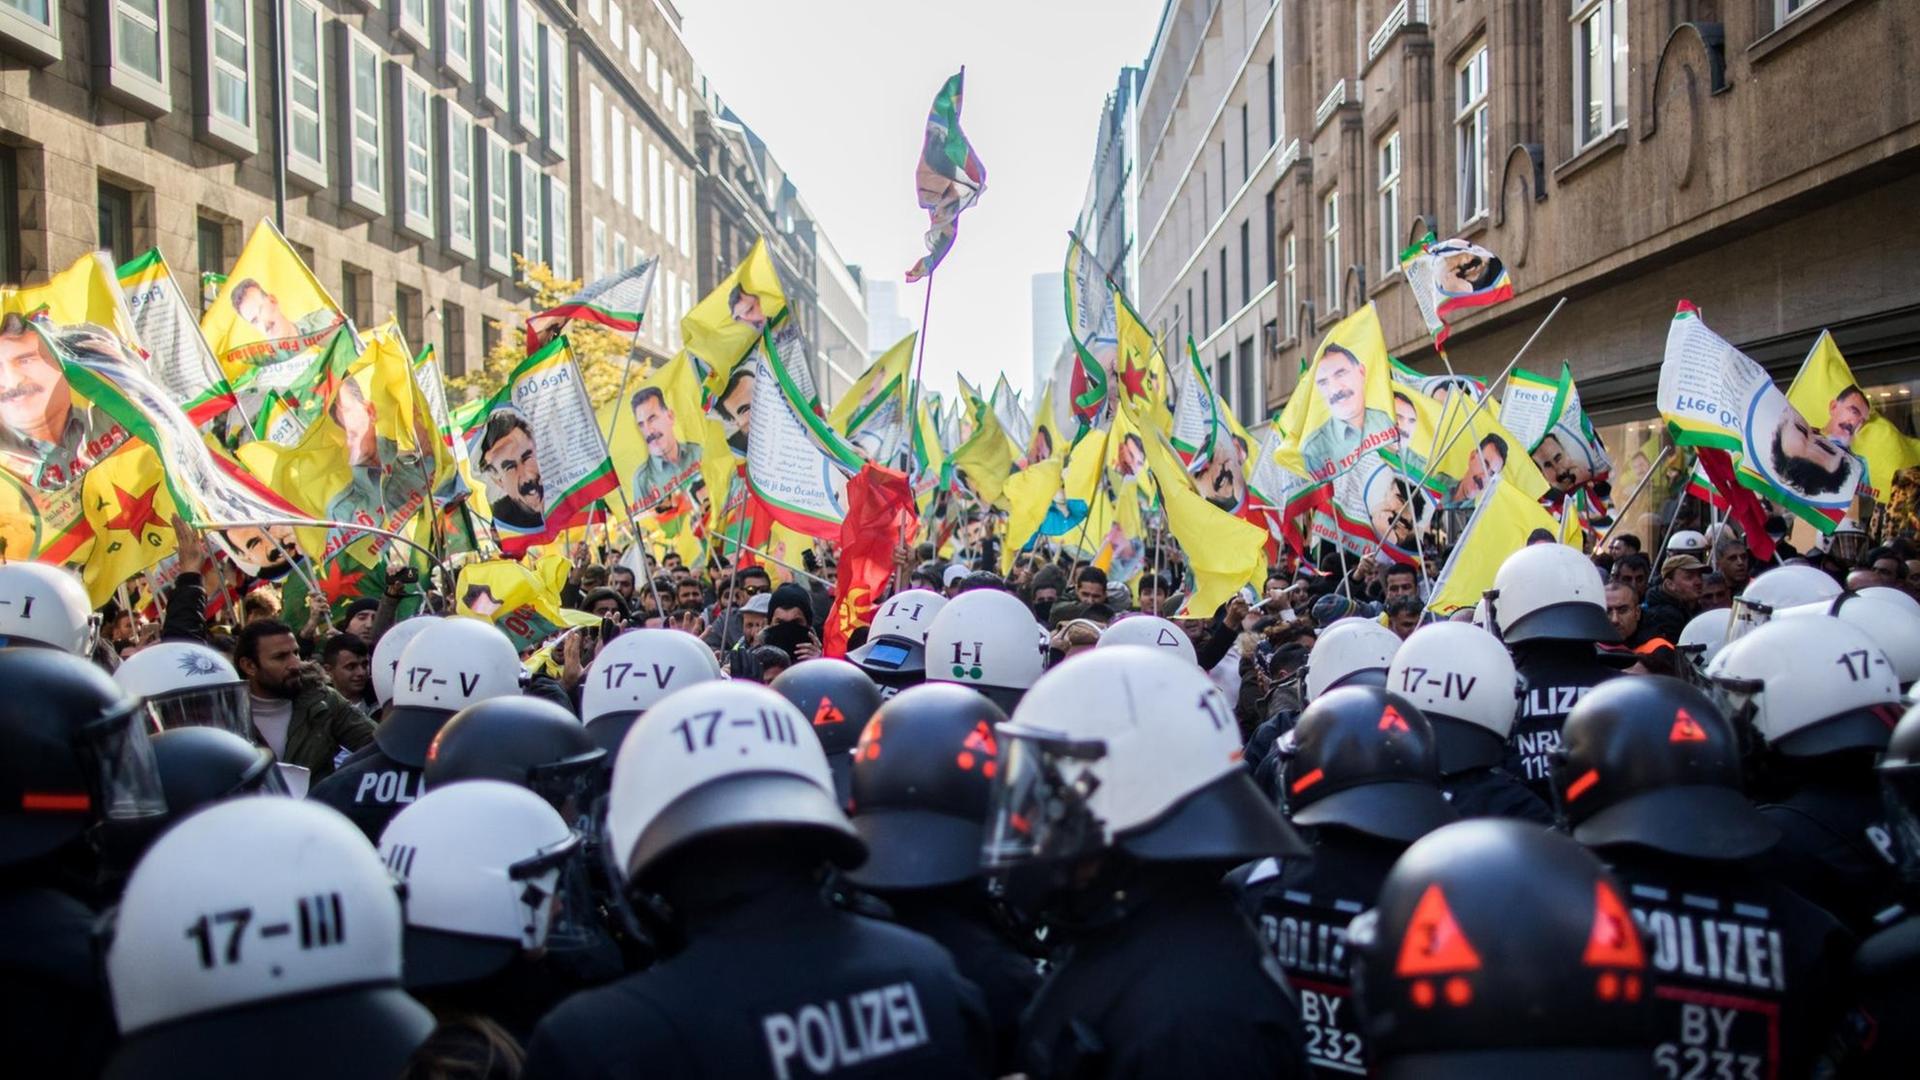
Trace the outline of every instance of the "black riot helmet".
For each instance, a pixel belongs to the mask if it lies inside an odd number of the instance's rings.
[[[818,658],[795,664],[773,680],[769,687],[789,700],[809,720],[832,769],[837,793],[844,802],[847,795],[851,754],[882,701],[879,689],[864,670],[843,659]]]
[[[1877,768],[1903,882],[1911,889],[1920,889],[1920,704],[1908,710],[1894,728],[1888,746]]]
[[[1757,812],[1742,793],[1741,749],[1733,728],[1705,694],[1684,681],[1662,675],[1609,680],[1587,693],[1566,718],[1561,749],[1553,753],[1552,777],[1557,808],[1576,839],[1590,846],[1632,844],[1684,857],[1734,861],[1760,854],[1779,840],[1779,831]]]
[[[254,795],[290,795],[271,752],[219,727],[189,726],[163,731],[150,737],[170,820],[179,820],[200,807],[226,799]]]
[[[489,779],[507,782],[539,794],[570,822],[591,808],[603,778],[606,752],[596,745],[578,718],[563,707],[542,699],[516,695],[489,699],[470,705],[453,715],[437,733],[427,750],[423,778],[428,790],[463,780]]]
[[[993,783],[1001,764],[996,726],[1008,720],[1004,712],[982,694],[957,684],[926,684],[906,690],[887,702],[870,721],[852,758],[849,807],[854,827],[869,847],[869,860],[846,876],[869,889],[920,889],[960,883],[977,876]]]
[[[1442,827],[1411,845],[1385,877],[1375,909],[1353,920],[1347,940],[1358,1006],[1377,1076],[1397,1080],[1478,1080],[1487,1076],[1553,1077],[1557,1080],[1603,1080],[1650,1076],[1655,1033],[1654,995],[1646,948],[1626,904],[1624,890],[1593,855],[1565,837],[1515,819],[1478,818]]]
[[[7,649],[0,654],[0,798],[0,866],[16,865],[55,851],[97,825],[143,832],[163,819],[166,807],[148,733],[151,712],[96,665],[73,655],[49,649]]]
[[[1403,697],[1374,686],[1352,685],[1332,689],[1311,701],[1290,734],[1291,751],[1282,768],[1283,794],[1293,824],[1300,826],[1340,826],[1382,839],[1409,843],[1458,817],[1441,791],[1435,738],[1430,724],[1417,707]]]

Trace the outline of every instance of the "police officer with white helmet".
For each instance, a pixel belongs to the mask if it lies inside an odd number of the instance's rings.
[[[1351,617],[1337,620],[1317,636],[1302,675],[1305,705],[1331,689],[1352,685],[1384,686],[1390,662],[1401,644],[1401,638],[1374,619]],[[1264,721],[1247,741],[1244,760],[1261,788],[1277,799],[1280,762],[1272,751],[1296,722],[1299,712],[1285,709]]]
[[[373,848],[348,821],[326,807],[289,799],[261,799],[215,805],[181,822],[158,840],[135,869],[114,923],[105,966],[122,1041],[104,1075],[120,1080],[179,1080],[270,1075],[298,1079],[397,1075],[434,1026],[432,1014],[402,990],[402,912],[397,892]]]
[[[36,562],[12,561],[0,565],[0,647],[31,646],[54,648],[82,657],[91,655],[98,628],[87,591],[76,574],[63,568]]]
[[[520,692],[524,673],[512,642],[492,624],[470,617],[436,619],[405,647],[397,667],[397,684],[391,708],[375,730],[374,740],[313,789],[309,797],[346,814],[372,840],[376,840],[396,811],[423,794],[423,771],[429,747],[445,721],[470,704]]]
[[[1833,616],[1865,632],[1887,655],[1903,690],[1911,687],[1920,677],[1920,605],[1898,590],[1881,586],[1858,591],[1845,591],[1831,599],[1778,610],[1774,613],[1776,618]]]
[[[932,619],[926,643],[927,681],[957,683],[981,692],[1009,712],[1042,674],[1046,656],[1046,636],[1025,604],[1012,594],[998,589],[987,588],[968,591],[952,598]]]
[[[369,663],[369,672],[376,708],[382,715],[393,700],[397,669],[401,655],[408,644],[435,621],[434,617],[422,615],[396,622],[382,635],[374,645]]]
[[[130,692],[145,699],[160,730],[192,726],[213,726],[247,739],[254,738],[247,684],[224,655],[198,642],[172,640],[150,644],[126,659],[114,673],[114,679]]]
[[[1098,640],[1095,647],[1108,647],[1131,644],[1166,650],[1191,663],[1198,664],[1198,658],[1191,637],[1170,620],[1152,614],[1132,614],[1117,619],[1107,627]]]
[[[925,680],[928,668],[926,643],[933,620],[949,601],[942,594],[926,589],[907,589],[891,596],[878,608],[866,641],[848,652],[847,659],[863,669],[881,689],[882,697],[888,697]]]
[[[723,677],[712,649],[694,635],[679,630],[660,628],[638,628],[625,631],[602,646],[582,681],[581,714],[589,737],[612,758],[634,721],[654,704],[680,688]]]
[[[1412,701],[1430,721],[1436,742],[1442,787],[1456,811],[1465,817],[1500,816],[1551,824],[1554,817],[1548,804],[1502,767],[1514,721],[1519,682],[1511,656],[1489,632],[1470,623],[1434,623],[1416,630],[1395,654],[1387,676],[1387,689]]]
[[[866,849],[836,801],[828,765],[807,719],[781,695],[759,685],[725,680],[679,690],[649,709],[626,736],[616,760],[605,835],[621,880],[664,917],[679,947],[651,969],[563,1002],[535,1030],[524,1075],[530,1080],[651,1074],[727,1076],[910,1075],[929,1078],[984,1076],[990,1051],[985,1008],[943,949],[917,934],[835,909],[819,885],[828,865],[856,866]]]
[[[1754,577],[1733,600],[1733,615],[1727,636],[1729,643],[1768,621],[1776,610],[1832,599],[1843,591],[1842,585],[1820,569],[1802,564],[1790,564],[1771,569]]]

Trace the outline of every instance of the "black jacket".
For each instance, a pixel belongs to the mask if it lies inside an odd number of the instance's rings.
[[[49,888],[0,886],[0,924],[7,928],[0,936],[0,1036],[7,1046],[5,1074],[22,1078],[97,1077],[114,1045],[115,1026],[95,955],[92,936],[94,911],[67,894]]]
[[[1042,982],[1038,967],[996,925],[978,885],[971,884],[957,889],[935,889],[888,893],[883,896],[896,922],[935,941],[951,954],[961,974],[981,991],[992,1025],[994,1040],[994,1075],[1003,1076],[1017,1071],[1019,1021]]]
[[[1677,643],[1684,628],[1698,611],[1698,603],[1689,603],[1672,596],[1657,584],[1649,589],[1644,599],[1639,631],[1650,639],[1656,637]]]
[[[1522,686],[1504,768],[1544,801],[1552,802],[1550,767],[1553,752],[1561,747],[1561,731],[1567,714],[1588,690],[1621,672],[1600,662],[1592,643],[1564,641],[1536,641],[1512,647]]]
[[[377,846],[383,831],[394,815],[424,794],[424,769],[397,761],[381,751],[377,743],[369,742],[326,778],[313,786],[307,798],[342,812]]]
[[[167,592],[161,634],[161,640],[181,640],[205,643],[207,639],[205,613],[206,595],[202,577],[197,571],[183,571],[177,576],[173,585]]]
[[[1864,937],[1878,929],[1880,916],[1900,903],[1901,892],[1885,813],[1869,763],[1863,761],[1856,777],[1817,774],[1775,802],[1761,807],[1761,813],[1781,829],[1784,837],[1758,864],[1765,873],[1825,908],[1853,932]]]

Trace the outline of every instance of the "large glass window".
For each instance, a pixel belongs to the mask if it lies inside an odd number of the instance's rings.
[[[643,197],[644,191],[643,187],[644,139],[640,128],[636,125],[630,129],[629,160],[630,205],[636,219],[642,215],[644,206]],[[614,152],[619,152],[617,144]]]
[[[325,183],[326,151],[324,94],[325,80],[322,41],[323,14],[320,8],[307,0],[294,0],[286,6],[287,63],[286,80],[288,142],[287,156],[290,167],[297,171],[304,163],[309,178],[318,183]]]
[[[1296,265],[1296,236],[1291,230],[1282,238],[1281,247],[1283,253],[1281,282],[1282,286],[1283,322],[1288,340],[1298,337],[1297,317],[1299,300],[1297,288]]]
[[[444,52],[446,66],[463,78],[470,77],[473,44],[471,30],[473,0],[444,0],[442,20],[444,31]]]
[[[659,147],[653,144],[646,146],[648,162],[648,223],[656,233],[662,233],[662,171]]]
[[[431,6],[428,0],[399,0],[398,6],[399,10],[398,28],[401,34],[422,49],[430,49],[432,45]]]
[[[531,135],[538,136],[540,132],[542,79],[540,73],[541,54],[540,47],[540,22],[531,3],[521,0],[518,11],[516,52],[518,76],[517,85],[517,117],[521,128]]]
[[[612,157],[611,188],[616,202],[621,205],[625,205],[628,197],[624,156],[616,151]],[[627,124],[618,99],[609,102],[608,126],[613,133],[616,149]]]
[[[550,227],[548,237],[548,248],[551,267],[557,278],[564,280],[572,280],[574,272],[571,261],[569,198],[569,187],[560,179],[549,176],[548,181],[548,211]]]
[[[568,110],[570,65],[564,29],[556,24],[545,28],[547,91],[546,104],[546,144],[555,154],[563,156],[567,153],[569,144],[569,115]]]
[[[116,0],[113,5],[114,31],[114,63],[155,82],[164,81],[163,41],[165,33],[165,12],[159,0]]]
[[[1332,190],[1324,197],[1322,210],[1323,250],[1323,274],[1322,289],[1325,312],[1330,313],[1340,310],[1341,296],[1341,280],[1344,269],[1341,260],[1339,195],[1337,190]]]
[[[470,115],[463,109],[449,102],[447,106],[446,148],[447,152],[447,209],[449,246],[458,252],[472,256],[476,249],[474,216],[476,192],[474,150],[474,127]]]
[[[246,0],[212,0],[208,7],[212,36],[212,110],[215,117],[233,125],[250,129],[253,123],[251,92],[250,13]]]
[[[606,122],[605,97],[598,84],[589,84],[588,90],[590,155],[590,174],[594,186],[605,187],[607,175],[605,149]],[[615,127],[614,132],[616,158],[619,153],[620,130]]]
[[[383,101],[381,79],[382,57],[370,41],[349,28],[348,35],[350,81],[348,89],[348,107],[351,153],[348,197],[367,209],[384,213],[384,162],[382,150]]]
[[[544,226],[542,174],[533,158],[523,154],[518,156],[519,175],[520,253],[531,262],[545,262],[547,249]]]
[[[1458,220],[1463,224],[1486,213],[1489,205],[1487,187],[1489,130],[1488,103],[1488,49],[1482,41],[1475,46],[1456,70],[1456,171]]]
[[[512,213],[513,155],[509,145],[498,135],[488,130],[486,134],[487,236],[488,241],[487,268],[506,275],[512,272]]]
[[[1572,15],[1573,103],[1576,144],[1584,147],[1626,124],[1628,51],[1626,35],[1626,0],[1587,0],[1577,6]]]
[[[433,232],[433,164],[434,150],[431,129],[431,94],[428,85],[416,75],[403,69],[399,83],[402,154],[403,208],[402,225],[422,237],[431,237]]]
[[[508,106],[508,47],[507,42],[508,0],[481,0],[484,5],[482,79],[485,96],[496,107],[503,110]]]
[[[1402,228],[1400,213],[1401,145],[1398,130],[1387,134],[1377,145],[1377,181],[1380,275],[1384,277],[1398,270]]]

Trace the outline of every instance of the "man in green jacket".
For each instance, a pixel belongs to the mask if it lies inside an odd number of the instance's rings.
[[[273,751],[280,762],[309,769],[309,784],[315,784],[332,773],[340,760],[371,741],[375,729],[371,720],[327,683],[320,668],[301,659],[293,628],[275,620],[261,620],[248,624],[236,637],[235,665],[247,682],[256,739]]]

